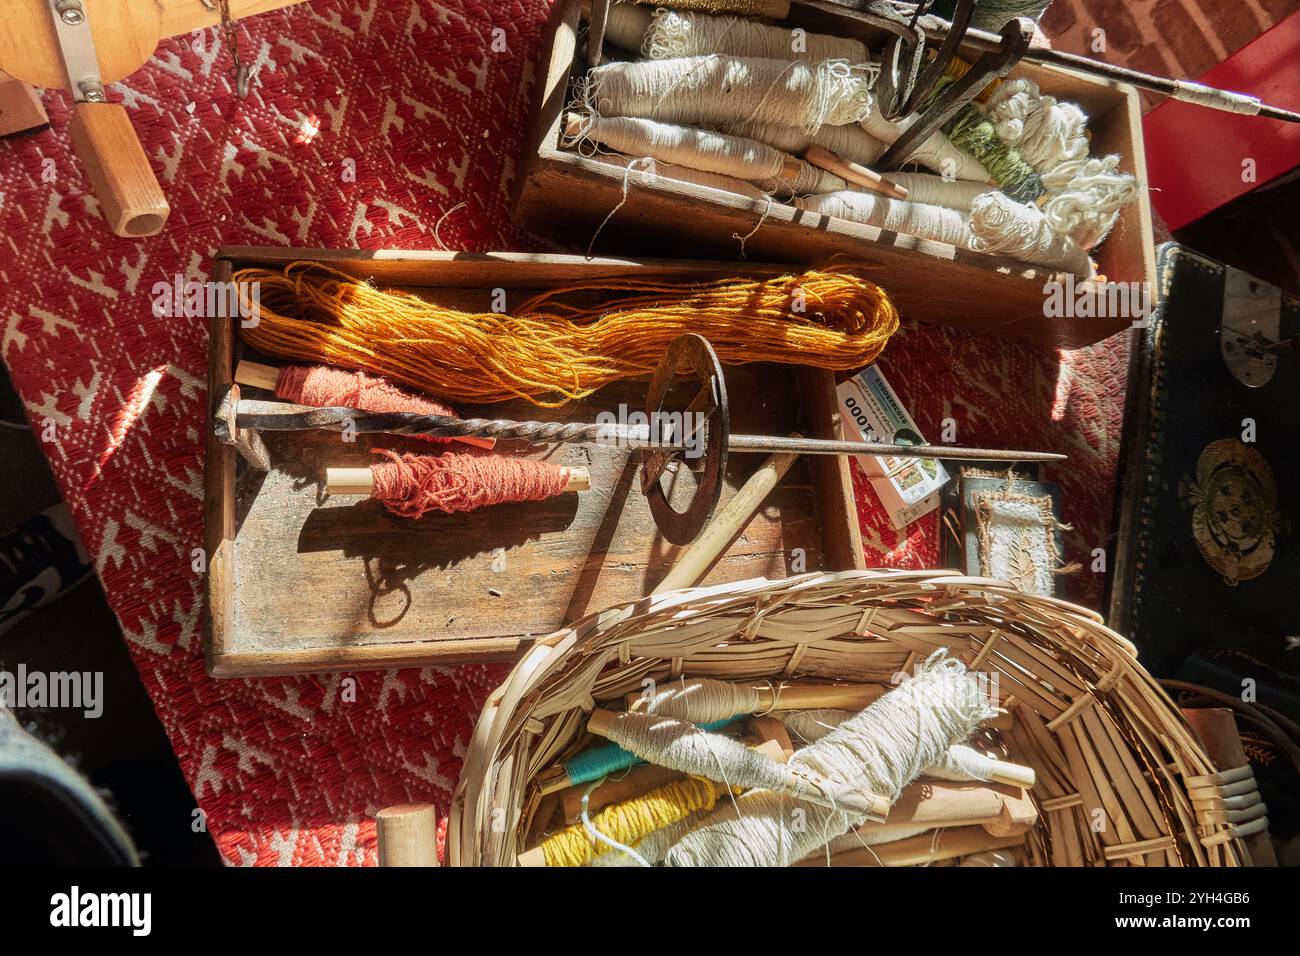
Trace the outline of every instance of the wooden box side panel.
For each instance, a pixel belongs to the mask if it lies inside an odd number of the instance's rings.
[[[232,619],[231,602],[234,579],[233,561],[235,452],[233,448],[218,441],[213,430],[214,411],[223,391],[233,380],[234,333],[230,318],[215,316],[210,319],[208,385],[209,412],[205,424],[207,430],[205,464],[205,548],[207,567],[204,594],[206,609],[205,648],[210,670],[223,654],[229,637]],[[214,280],[223,282],[230,281],[232,263],[218,255],[214,264]]]

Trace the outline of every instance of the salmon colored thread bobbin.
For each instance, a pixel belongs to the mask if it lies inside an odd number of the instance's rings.
[[[240,361],[234,379],[241,384],[267,389],[288,402],[319,407],[348,407],[376,413],[403,412],[459,418],[455,411],[441,402],[403,390],[382,377],[325,366],[288,365],[280,368],[248,361]],[[474,437],[448,438],[416,435],[411,437],[437,443],[456,441],[473,446],[490,449],[495,446],[495,439]]]
[[[571,491],[585,490],[591,485],[587,469],[558,466],[549,462],[503,456],[450,453],[439,455],[400,454],[387,450],[376,450],[386,459],[367,468],[329,468],[326,474],[327,488],[331,494],[367,494],[383,503],[392,514],[416,520],[432,510],[447,513],[467,512],[495,504],[544,500]]]

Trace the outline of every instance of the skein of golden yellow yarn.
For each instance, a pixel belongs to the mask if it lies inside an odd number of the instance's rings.
[[[245,342],[271,356],[364,370],[452,402],[489,403],[522,398],[540,406],[556,407],[620,379],[651,375],[671,340],[690,331],[708,338],[723,363],[776,362],[847,371],[867,365],[877,357],[898,325],[898,314],[882,289],[847,266],[838,266],[762,279],[732,278],[695,284],[633,279],[600,279],[547,290],[520,304],[512,313],[468,312],[431,303],[407,292],[385,291],[315,263],[297,261],[283,270],[245,269],[234,274],[244,296],[247,283],[258,283],[257,324],[240,329]]]

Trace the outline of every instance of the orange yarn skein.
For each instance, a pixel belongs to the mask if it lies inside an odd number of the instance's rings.
[[[244,269],[234,275],[237,284],[259,283],[258,324],[240,329],[244,340],[264,353],[294,360],[320,362],[370,371],[400,384],[455,402],[492,403],[521,397],[539,406],[555,407],[586,396],[612,381],[651,374],[670,341],[692,331],[709,339],[723,363],[776,362],[848,371],[870,364],[880,353],[900,320],[891,302],[880,288],[845,265],[761,279],[733,278],[694,284],[635,279],[601,279],[547,290],[523,302],[513,314],[467,312],[434,304],[409,293],[381,290],[312,262],[296,262],[282,270]],[[608,293],[593,303],[592,293]]]

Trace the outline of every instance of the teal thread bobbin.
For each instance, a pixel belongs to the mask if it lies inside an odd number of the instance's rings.
[[[562,763],[570,786],[598,780],[613,773],[645,762],[631,752],[615,744],[611,743],[583,751]],[[720,730],[735,722],[736,717],[732,716],[721,720],[698,725],[701,730],[710,731]]]

